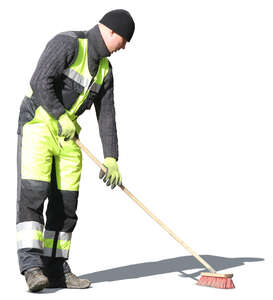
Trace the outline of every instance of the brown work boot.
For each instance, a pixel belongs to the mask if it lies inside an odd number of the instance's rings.
[[[50,277],[49,280],[49,288],[60,288],[79,289],[83,289],[88,288],[91,284],[91,282],[89,280],[85,279],[81,279],[72,273],[70,271],[69,273],[65,273],[62,277],[54,278]]]
[[[26,270],[24,273],[25,278],[30,291],[32,292],[36,292],[48,287],[49,283],[48,279],[43,273],[41,269],[42,268],[36,267]]]

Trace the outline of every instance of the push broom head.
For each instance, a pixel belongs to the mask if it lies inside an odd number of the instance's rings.
[[[226,289],[230,289],[235,288],[235,287],[232,280],[233,274],[223,274],[217,273],[203,272],[201,273],[201,277],[199,280],[197,284],[203,286],[208,286],[218,288]]]

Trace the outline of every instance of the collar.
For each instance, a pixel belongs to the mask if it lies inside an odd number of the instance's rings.
[[[104,57],[106,57],[110,56],[110,54],[109,50],[108,50],[100,32],[99,27],[100,26],[96,25],[88,31],[86,33],[88,41],[88,64],[91,75],[94,76],[97,72],[100,60]]]

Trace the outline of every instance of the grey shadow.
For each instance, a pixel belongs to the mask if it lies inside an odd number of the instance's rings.
[[[92,283],[97,283],[109,281],[114,281],[137,278],[170,273],[175,272],[179,273],[178,276],[185,277],[189,277],[197,281],[196,277],[200,275],[200,273],[207,270],[192,256],[183,256],[174,258],[151,262],[130,265],[104,270],[81,275],[80,278],[89,279]],[[230,268],[242,266],[246,263],[264,261],[264,258],[255,258],[249,257],[231,258],[208,255],[200,255],[206,261],[217,271],[222,271]],[[40,292],[43,293],[50,293],[55,292],[60,289],[46,289]],[[190,271],[196,269],[200,269],[199,271],[191,273]]]
[[[184,256],[158,261],[131,265],[95,272],[91,273],[82,275],[81,278],[89,279],[92,283],[96,283],[108,281],[115,281],[120,280],[137,278],[156,275],[169,273],[174,272],[178,272],[180,276],[185,277],[185,276],[194,278],[200,275],[200,273],[207,270],[192,256]],[[244,265],[247,262],[252,262],[263,261],[263,258],[229,258],[216,256],[206,255],[200,256],[205,260],[217,271],[221,271],[227,269]],[[183,272],[185,271],[189,271],[193,269],[198,269],[202,269],[199,271],[188,275]]]

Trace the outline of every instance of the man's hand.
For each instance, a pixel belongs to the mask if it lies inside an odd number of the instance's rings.
[[[101,180],[103,177],[103,181],[107,183],[106,184],[107,186],[111,185],[112,190],[117,185],[119,185],[119,187],[122,183],[122,178],[118,168],[118,166],[115,158],[111,157],[106,157],[104,161],[104,165],[107,169],[107,170],[106,174],[103,170],[100,170],[99,177]]]
[[[76,129],[74,124],[66,113],[65,113],[61,115],[58,120],[58,126],[59,132],[58,130],[58,135],[65,138],[65,141],[72,139],[75,135]]]

